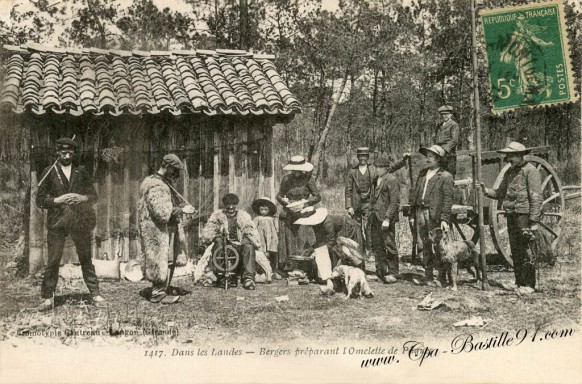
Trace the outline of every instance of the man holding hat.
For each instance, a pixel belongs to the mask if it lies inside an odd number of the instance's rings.
[[[395,176],[389,173],[391,162],[388,158],[383,157],[375,162],[376,170],[378,177],[374,187],[374,192],[371,201],[371,205],[370,224],[372,237],[372,247],[376,256],[376,274],[384,283],[388,284],[396,282],[396,276],[399,272],[399,267],[398,250],[395,239],[395,224],[399,219],[400,194],[399,181]]]
[[[442,119],[442,123],[438,124],[436,130],[436,134],[433,139],[433,144],[439,145],[445,152],[444,163],[446,170],[454,176],[456,173],[456,149],[459,139],[459,126],[453,119],[453,108],[449,105],[443,105],[438,110]]]
[[[427,168],[421,171],[409,197],[411,210],[410,216],[411,226],[417,225],[417,232],[421,237],[423,245],[423,256],[425,267],[425,278],[428,285],[440,286],[445,283],[445,277],[444,270],[435,256],[428,234],[430,230],[440,227],[444,231],[448,231],[453,201],[453,190],[454,184],[452,175],[444,169],[443,165],[445,153],[444,149],[437,145],[426,148],[421,148],[420,152],[426,157]],[[433,270],[436,266],[438,273],[438,281],[433,280]]]
[[[374,182],[378,176],[375,166],[368,164],[370,152],[368,147],[359,147],[357,151],[358,164],[349,170],[345,184],[345,207],[349,216],[358,222],[362,229],[362,237],[366,240],[364,243],[365,249],[371,249],[371,237],[370,228],[367,224],[367,220],[370,213],[370,202],[373,194]],[[395,163],[388,168],[387,172],[392,173],[403,167],[406,163],[406,160],[411,154],[405,153],[402,160]]]
[[[158,171],[153,175],[146,177],[141,184],[140,189],[141,195],[138,205],[138,224],[142,254],[142,270],[145,278],[152,283],[152,291],[150,299],[152,303],[172,304],[177,302],[181,297],[174,292],[170,285],[174,270],[176,258],[179,252],[180,242],[178,231],[178,227],[185,203],[179,201],[175,191],[172,186],[180,176],[180,172],[183,168],[181,160],[174,154],[168,154],[163,157],[162,163]]]
[[[220,249],[224,246],[223,241],[223,232],[226,231],[229,242],[237,251],[241,257],[242,262],[239,266],[239,273],[241,273],[241,281],[244,289],[251,290],[255,290],[255,285],[256,265],[255,267],[256,252],[261,246],[260,237],[254,222],[251,217],[247,212],[236,209],[240,199],[236,194],[228,193],[222,198],[223,208],[213,212],[203,229],[201,241],[203,245],[207,245],[213,242],[215,249]],[[235,280],[231,284],[236,285]]]
[[[54,164],[43,171],[43,177],[39,183],[36,203],[39,208],[47,209],[47,234],[48,260],[42,283],[41,294],[44,300],[40,307],[41,310],[51,309],[54,305],[54,293],[57,285],[59,274],[59,267],[66,238],[69,234],[74,242],[81,267],[84,280],[91,294],[94,305],[101,306],[105,303],[99,292],[99,284],[91,258],[91,232],[96,223],[96,216],[92,206],[97,202],[97,196],[91,176],[83,167],[73,164],[72,160],[77,148],[77,144],[74,140],[67,138],[61,138],[56,141],[58,158]]]
[[[507,170],[501,183],[497,189],[484,188],[484,193],[487,197],[503,201],[502,206],[506,213],[508,232],[511,251],[514,266],[515,282],[516,287],[529,287],[534,289],[536,283],[535,268],[527,250],[529,246],[532,233],[538,229],[538,224],[540,219],[542,202],[541,179],[540,174],[536,167],[526,161],[523,157],[530,152],[525,146],[517,142],[511,142],[507,147],[497,151],[506,155],[511,167]]]

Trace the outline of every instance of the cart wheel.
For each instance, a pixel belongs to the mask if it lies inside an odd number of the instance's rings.
[[[554,251],[561,235],[561,222],[565,208],[565,201],[561,181],[552,166],[543,159],[532,155],[527,155],[524,159],[531,163],[539,170],[542,182],[542,204],[540,221],[540,225],[550,232],[553,237],[552,244],[552,248]],[[511,256],[505,211],[502,208],[502,201],[494,201],[489,205],[490,228],[495,247],[499,253],[503,255],[506,261],[513,267],[513,261]],[[499,187],[504,175],[511,165],[507,164],[501,171],[497,178],[493,187],[495,189]]]
[[[236,249],[230,245],[226,245],[226,257],[222,249],[217,249],[213,252],[212,257],[212,261],[214,266],[217,270],[226,274],[233,271],[238,265],[240,258],[238,253]]]

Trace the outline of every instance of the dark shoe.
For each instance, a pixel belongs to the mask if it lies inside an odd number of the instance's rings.
[[[245,281],[243,285],[243,288],[247,290],[255,290],[255,282],[249,279]]]
[[[161,299],[160,302],[161,304],[165,304],[165,305],[177,303],[180,299],[180,296],[177,296],[167,295]]]
[[[374,296],[373,292],[370,292],[366,294],[363,294],[364,297],[369,299],[374,298]]]

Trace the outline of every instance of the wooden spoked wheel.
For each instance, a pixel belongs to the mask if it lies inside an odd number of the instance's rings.
[[[553,236],[552,243],[552,249],[555,249],[561,235],[561,229],[560,227],[565,208],[565,201],[561,181],[553,168],[543,159],[534,155],[529,155],[524,158],[537,168],[540,173],[542,184],[542,202],[540,222],[540,226],[544,227]],[[502,201],[492,201],[489,207],[490,227],[492,237],[497,251],[504,256],[505,260],[513,267],[513,261],[511,255],[507,226],[506,214],[502,207]],[[501,171],[497,178],[493,187],[494,189],[498,188],[502,181],[505,174],[510,167],[508,163]]]
[[[235,270],[239,263],[240,258],[238,253],[236,249],[230,245],[225,245],[225,252],[221,249],[217,249],[213,252],[212,259],[213,264],[218,271],[226,274],[231,272]]]

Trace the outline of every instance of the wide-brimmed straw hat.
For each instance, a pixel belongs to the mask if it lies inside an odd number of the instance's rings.
[[[524,145],[518,142],[511,142],[507,147],[500,150],[495,151],[499,153],[510,154],[526,154],[531,152],[531,150],[526,148]]]
[[[427,153],[432,153],[437,155],[441,158],[445,156],[445,151],[441,146],[437,145],[433,145],[429,147],[423,147],[419,149],[419,152],[425,156],[427,156]]]
[[[294,224],[311,226],[320,224],[327,218],[328,212],[326,208],[322,208],[310,209],[313,207],[308,207],[303,209],[300,213],[301,213],[302,217],[296,220]]]
[[[262,197],[257,199],[253,201],[251,208],[254,213],[258,215],[260,215],[260,207],[263,206],[267,206],[269,209],[269,216],[273,216],[276,214],[277,210],[276,206],[270,199],[266,197]]]
[[[297,171],[310,172],[312,171],[314,167],[312,163],[307,162],[303,156],[292,156],[287,165],[284,166],[283,170],[288,171],[292,171],[296,170]]]

